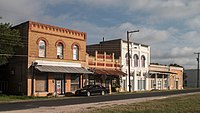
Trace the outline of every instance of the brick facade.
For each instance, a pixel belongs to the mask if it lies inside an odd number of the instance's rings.
[[[55,77],[54,73],[48,73],[47,75],[48,81],[47,79],[48,87],[47,92],[39,92],[35,93],[36,87],[35,82],[36,84],[36,79],[32,80],[33,74],[33,72],[32,63],[38,61],[55,62],[59,65],[59,62],[64,63],[77,63],[81,64],[81,68],[86,66],[86,33],[59,27],[40,23],[31,21],[27,21],[27,22],[21,24],[14,27],[14,28],[19,29],[19,30],[21,34],[22,40],[24,43],[24,47],[19,50],[16,54],[20,54],[26,56],[24,57],[16,57],[11,60],[10,64],[10,68],[15,69],[15,75],[10,77],[9,81],[10,85],[10,92],[22,93],[23,94],[30,96],[34,92],[35,97],[36,96],[46,96],[49,94],[47,93],[52,93],[56,90],[54,88],[55,86]],[[46,45],[46,57],[43,58],[39,57],[39,43],[40,39],[44,41]],[[72,74],[65,74],[67,73],[63,74],[65,80],[63,80],[65,84],[64,86],[65,88],[64,92],[70,92],[70,83]],[[61,59],[57,58],[57,47],[58,43],[62,43],[63,45],[63,58]],[[79,53],[79,59],[77,60],[73,60],[73,45],[77,45],[79,50],[78,55]],[[33,81],[34,85],[31,85]]]

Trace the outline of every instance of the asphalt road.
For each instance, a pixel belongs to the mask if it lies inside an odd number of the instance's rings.
[[[173,91],[155,92],[137,93],[132,93],[112,95],[99,96],[83,97],[68,98],[58,99],[52,100],[54,99],[49,100],[45,100],[29,101],[21,102],[5,103],[1,103],[0,106],[0,112],[5,111],[22,110],[26,109],[30,109],[42,107],[52,107],[70,105],[80,104],[89,103],[101,102],[117,100],[131,99],[147,97],[152,97],[165,96],[181,94],[189,93],[200,92],[200,89],[190,89],[188,90],[177,90]]]

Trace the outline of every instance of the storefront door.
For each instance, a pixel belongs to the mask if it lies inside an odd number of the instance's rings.
[[[55,79],[55,91],[57,95],[60,95],[65,93],[65,89],[64,91],[65,88],[64,83],[65,85],[64,80],[64,75],[62,74],[58,74],[60,73],[56,74]]]
[[[56,92],[57,94],[61,94],[62,92],[62,85],[61,80],[56,80]]]

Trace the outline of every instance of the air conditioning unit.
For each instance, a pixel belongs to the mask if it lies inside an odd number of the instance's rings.
[[[57,55],[57,58],[62,59],[63,59],[63,55]]]

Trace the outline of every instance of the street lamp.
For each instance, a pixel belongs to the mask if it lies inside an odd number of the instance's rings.
[[[129,92],[131,92],[131,88],[130,79],[130,58],[129,45],[129,33],[132,33],[139,32],[139,30],[134,30],[136,31],[127,31],[127,41],[128,55],[128,68],[129,82]]]

